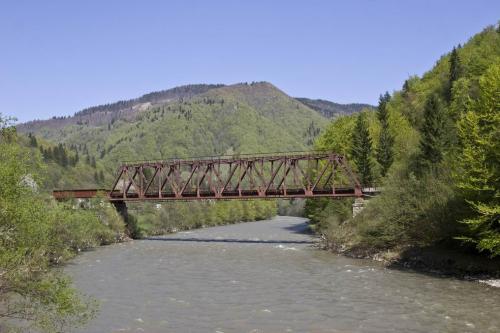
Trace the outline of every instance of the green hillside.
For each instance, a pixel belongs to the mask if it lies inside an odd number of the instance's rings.
[[[95,186],[104,186],[110,183],[113,173],[120,162],[129,160],[158,159],[170,157],[184,157],[242,153],[254,153],[280,151],[293,151],[310,149],[314,139],[326,125],[327,121],[322,115],[290,97],[269,83],[261,82],[249,84],[238,84],[230,86],[210,86],[210,89],[199,89],[188,97],[179,98],[143,108],[136,108],[135,113],[120,117],[120,110],[109,111],[101,108],[92,112],[94,119],[101,113],[108,114],[106,122],[100,121],[88,122],[75,120],[82,115],[78,112],[74,117],[62,119],[68,124],[63,126],[55,125],[52,120],[29,123],[17,127],[20,132],[32,132],[37,138],[62,144],[74,148],[80,157],[79,163],[73,167],[74,171],[63,170],[64,177],[52,177],[54,187]],[[81,165],[92,164],[94,159],[96,163],[89,180],[89,175],[83,175],[88,170]],[[105,181],[92,182],[93,174],[104,172]],[[116,117],[108,116],[110,112],[116,112]]]
[[[371,109],[375,107],[371,105],[359,103],[341,104],[321,99],[295,98],[299,101],[309,107],[317,111],[323,115],[328,118],[333,118],[344,115],[348,115],[362,111],[364,109]]]
[[[435,247],[482,254],[489,257],[500,256],[500,193],[500,27],[489,27],[438,60],[435,66],[421,77],[414,76],[404,82],[402,90],[382,96],[377,110],[356,115],[341,117],[331,123],[316,142],[316,147],[334,149],[349,156],[361,177],[384,188],[382,195],[370,200],[364,211],[353,219],[350,218],[350,202],[308,202],[307,213],[315,223],[317,230],[325,235],[331,247],[363,256],[392,250],[402,256],[408,249]],[[470,264],[469,270],[482,270]],[[448,257],[446,262],[455,262]],[[436,257],[437,267],[441,263]]]

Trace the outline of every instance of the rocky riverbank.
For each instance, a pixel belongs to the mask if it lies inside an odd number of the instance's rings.
[[[411,247],[394,249],[381,251],[380,250],[360,248],[349,248],[345,246],[329,243],[321,236],[320,248],[352,258],[365,259],[369,259],[383,263],[387,267],[393,269],[409,269],[423,273],[444,276],[449,276],[462,279],[479,281],[496,287],[500,287],[500,258],[490,258],[475,254],[439,246],[420,248]]]

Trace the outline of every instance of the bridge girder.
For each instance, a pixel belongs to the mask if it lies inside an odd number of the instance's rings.
[[[176,159],[125,163],[120,166],[115,180],[108,195],[109,201],[151,201],[174,200],[235,199],[266,198],[359,197],[363,195],[360,183],[343,156],[332,152],[301,152],[297,153],[283,153],[256,155],[227,156],[195,159]]]

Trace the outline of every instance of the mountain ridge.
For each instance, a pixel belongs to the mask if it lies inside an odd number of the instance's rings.
[[[191,84],[178,86],[171,88],[147,93],[135,98],[127,99],[109,103],[88,107],[76,112],[71,116],[67,116],[59,117],[55,116],[49,119],[37,119],[28,121],[17,125],[18,130],[25,133],[38,131],[40,127],[47,125],[51,127],[58,128],[74,124],[100,125],[121,119],[132,120],[139,113],[150,107],[190,98],[203,94],[211,90],[222,88],[233,90],[237,87],[254,86],[260,85],[262,87],[277,89],[285,94],[285,93],[275,86],[270,83],[265,81],[248,83],[243,82],[229,85],[223,84]],[[356,103],[343,104],[333,102],[323,99],[293,98],[308,107],[318,112],[326,118],[331,118],[339,115],[350,114],[361,111],[364,108],[374,107],[368,104]]]
[[[323,99],[313,99],[301,97],[294,98],[297,100],[328,118],[332,118],[337,117],[343,115],[350,115],[354,113],[362,111],[364,109],[373,109],[376,107],[370,104],[362,103],[349,103],[345,104],[337,103],[327,100]]]

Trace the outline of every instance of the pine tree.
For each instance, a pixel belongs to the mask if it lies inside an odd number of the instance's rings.
[[[29,133],[28,136],[30,140],[30,146],[35,147],[39,146],[38,145],[36,137],[31,133]]]
[[[377,116],[379,120],[381,127],[379,142],[376,153],[377,160],[381,167],[381,173],[384,177],[392,164],[394,159],[393,147],[394,143],[394,139],[389,130],[389,125],[387,105],[391,97],[387,91],[385,95],[381,95],[379,100],[379,104],[377,110]]]
[[[361,183],[364,185],[370,185],[373,181],[371,157],[372,145],[372,141],[369,134],[368,125],[365,119],[365,114],[361,112],[357,117],[356,125],[354,129],[351,152],[355,164],[357,168]]]
[[[454,47],[450,55],[450,66],[449,77],[447,94],[446,96],[449,103],[452,99],[452,93],[453,83],[457,80],[458,80],[461,74],[461,64],[459,56],[456,48]]]
[[[105,180],[103,171],[101,170],[100,169],[99,175],[99,179],[101,183],[104,183]]]
[[[67,167],[69,163],[69,160],[66,149],[65,148],[62,144],[60,147],[60,165],[64,167]]]
[[[91,166],[94,168],[96,168],[96,161],[94,156],[92,156],[91,159]]]
[[[436,95],[431,95],[427,100],[424,109],[424,122],[421,131],[419,165],[424,168],[441,162],[445,145],[445,117],[443,108],[439,99]]]

